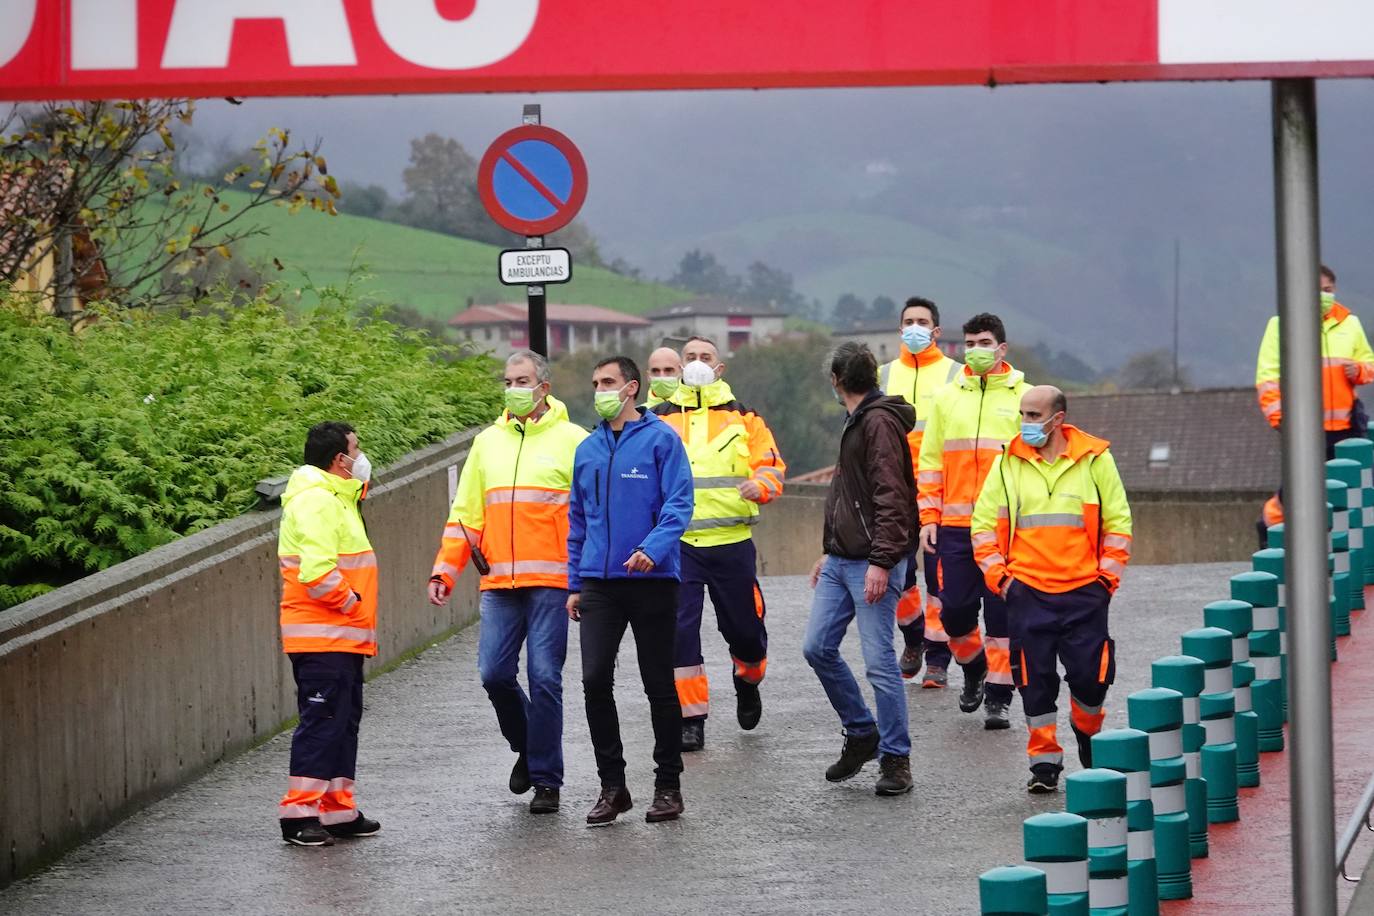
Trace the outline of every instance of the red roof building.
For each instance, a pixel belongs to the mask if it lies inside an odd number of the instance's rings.
[[[646,343],[651,323],[643,318],[599,306],[571,304],[549,304],[547,308],[549,355],[554,356],[588,350],[614,355]],[[478,347],[501,357],[528,346],[528,309],[525,303],[473,304],[448,322],[458,334]]]

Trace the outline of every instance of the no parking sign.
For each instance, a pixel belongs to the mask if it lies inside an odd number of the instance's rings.
[[[569,138],[554,129],[536,124],[527,124],[504,133],[493,142],[482,158],[478,172],[478,188],[483,203],[491,218],[504,228],[525,236],[543,236],[566,226],[577,214],[587,195],[587,170],[581,153]]]

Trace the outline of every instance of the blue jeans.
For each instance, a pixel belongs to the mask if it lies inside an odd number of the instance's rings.
[[[894,645],[895,613],[907,563],[904,559],[889,571],[888,589],[876,604],[868,605],[864,598],[864,578],[870,563],[826,555],[815,592],[803,649],[804,656],[816,673],[848,736],[870,735],[876,728],[880,736],[880,753],[907,757],[911,750],[905,694]],[[877,708],[876,723],[848,666],[838,650],[851,620],[857,617],[866,676],[874,691]]]
[[[514,752],[526,754],[532,784],[559,789],[563,780],[562,730],[563,726],[561,674],[566,655],[568,619],[565,607],[567,591],[555,588],[527,587],[491,590],[481,592],[478,664],[481,680],[495,710],[500,730]],[[529,697],[517,679],[521,644],[527,642]]]

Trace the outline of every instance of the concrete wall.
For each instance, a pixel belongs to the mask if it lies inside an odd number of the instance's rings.
[[[277,732],[295,714],[294,685],[278,636],[279,573],[276,558],[276,532],[280,511],[252,513],[166,546],[0,614],[0,886],[14,879],[226,758]],[[475,578],[468,575],[448,608],[433,608],[423,594],[450,500],[448,479],[465,458],[471,432],[411,455],[377,475],[379,485],[364,505],[364,516],[380,565],[379,656],[367,662],[370,673],[476,618]]]

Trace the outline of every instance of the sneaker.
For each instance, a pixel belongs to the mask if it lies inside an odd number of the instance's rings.
[[[1077,743],[1079,761],[1083,768],[1088,769],[1093,768],[1093,760],[1091,736],[1075,728],[1073,730]]]
[[[762,715],[762,705],[759,685],[736,677],[734,681],[737,695],[737,719],[740,726],[743,730],[750,731],[757,727]]]
[[[839,759],[826,770],[825,777],[828,781],[839,782],[849,779],[858,773],[865,763],[876,758],[878,753],[879,735],[876,730],[870,734],[854,736],[846,735]]]
[[[520,753],[511,772],[508,785],[511,792],[518,795],[523,794],[531,789],[531,783],[526,754]]]
[[[680,790],[665,788],[656,788],[653,801],[646,812],[645,819],[649,824],[678,819],[685,809]]]
[[[681,751],[686,752],[693,752],[702,750],[705,744],[704,731],[705,719],[689,719],[683,721],[681,729]]]
[[[367,818],[360,811],[355,819],[343,823],[326,825],[325,830],[332,836],[336,838],[353,838],[374,836],[380,832],[381,826],[378,821]]]
[[[963,666],[964,676],[964,685],[958,700],[960,710],[965,713],[973,713],[983,704],[986,678],[988,669],[985,656],[981,654],[971,662]]]
[[[560,790],[557,788],[541,786],[534,786],[534,794],[529,806],[530,814],[546,814],[558,812],[560,807]]]
[[[946,668],[939,666],[928,666],[922,684],[923,689],[942,689],[947,687],[948,677]]]
[[[913,785],[908,756],[883,754],[880,759],[880,776],[875,785],[875,794],[879,796],[895,796],[905,794],[911,790]]]
[[[1010,728],[1008,713],[1008,704],[1004,702],[988,699],[985,706],[985,719],[984,726],[985,730],[1001,730]]]
[[[629,811],[632,807],[631,795],[624,786],[618,787],[603,787],[597,801],[586,817],[587,824],[591,826],[600,826],[612,823],[619,814]]]
[[[913,679],[919,672],[922,666],[924,655],[924,643],[913,646],[907,646],[900,657],[899,664],[901,674],[904,679]]]
[[[280,820],[283,841],[294,845],[311,847],[330,846],[334,845],[334,839],[326,829],[322,827],[316,817],[307,817],[303,818],[288,818]]]
[[[1058,768],[1051,764],[1037,764],[1031,768],[1031,775],[1027,783],[1027,789],[1030,794],[1051,794],[1057,792],[1060,772]]]

